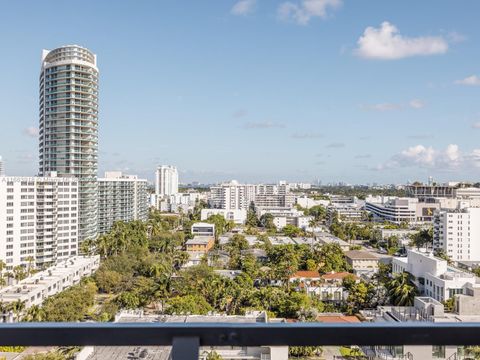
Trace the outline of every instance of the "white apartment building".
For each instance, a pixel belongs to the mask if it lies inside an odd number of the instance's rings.
[[[146,221],[148,219],[149,199],[149,195],[147,189],[148,184],[146,179],[140,179],[135,175],[125,175],[120,172],[105,172],[105,178],[98,178],[98,233],[101,234],[107,233],[111,228],[114,222],[118,221],[122,221],[126,222],[136,220]]]
[[[265,214],[271,214],[273,217],[273,222],[277,229],[283,229],[287,225],[293,225],[300,228],[305,229],[310,226],[310,221],[314,218],[311,216],[305,216],[303,212],[298,210],[294,208],[286,208],[282,207],[278,208],[274,207],[258,207],[258,215],[259,217]]]
[[[340,221],[351,222],[361,221],[363,218],[363,207],[364,207],[363,203],[337,203],[327,206],[327,219],[330,224],[337,216]]]
[[[435,212],[434,223],[434,248],[439,249],[443,249],[446,254],[454,261],[480,261],[480,208],[464,207],[461,205],[455,209],[442,209]]]
[[[305,196],[300,196],[296,198],[296,204],[297,204],[303,208],[309,209],[315,206],[322,206],[326,207],[330,204],[330,200],[316,200],[312,198]]]
[[[230,182],[210,187],[210,195],[208,201],[210,208],[229,210],[248,210],[249,206],[253,202],[256,207],[284,207],[289,208],[293,206],[295,202],[294,194],[290,194],[290,190],[286,184],[274,185],[276,184],[261,184],[257,185],[247,184],[239,184],[235,179]]]
[[[155,176],[156,185],[155,190],[157,197],[162,197],[179,193],[178,192],[178,187],[179,181],[177,168],[174,166],[166,165],[162,165],[157,168]]]
[[[210,193],[208,201],[210,208],[229,210],[247,210],[251,202],[255,201],[256,186],[249,184],[240,184],[235,179],[230,182],[210,187]]]
[[[247,214],[247,210],[244,209],[240,210],[230,210],[222,209],[209,208],[201,210],[201,221],[207,220],[210,216],[215,215],[221,215],[228,221],[232,221],[236,224],[243,224],[246,220]]]
[[[457,294],[465,294],[467,288],[476,287],[480,286],[478,278],[474,274],[465,272],[448,265],[446,260],[434,257],[432,253],[425,253],[414,250],[407,250],[407,257],[392,258],[392,273],[408,272],[416,278],[416,284],[421,292],[425,295],[433,298],[438,301],[445,301]]]
[[[91,275],[100,266],[100,257],[98,256],[74,256],[55,265],[37,273],[15,284],[0,289],[0,303],[12,303],[19,300],[24,302],[26,308],[36,305],[41,305],[46,298],[55,295],[73,285],[78,284],[83,277]],[[4,314],[0,322],[11,322],[13,319],[13,314]]]
[[[410,198],[388,197],[380,196],[374,197],[370,196],[366,198],[365,207],[366,210],[373,214],[375,220],[382,221],[387,221],[398,224],[404,222],[408,223],[427,222],[432,220],[433,218],[434,211],[440,207],[440,203],[429,203],[421,202],[416,198]]]
[[[78,251],[79,191],[78,179],[73,177],[67,178],[56,177],[56,173],[52,173],[47,177],[0,177],[0,259],[5,262],[8,270],[18,265],[27,265],[32,256],[35,266],[42,266],[49,265],[76,255]]]
[[[5,176],[5,172],[4,163],[1,156],[0,157],[0,176]]]

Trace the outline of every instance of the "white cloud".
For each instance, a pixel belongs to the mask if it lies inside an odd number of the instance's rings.
[[[33,138],[38,137],[39,132],[38,128],[34,127],[28,127],[23,130],[24,135],[28,136]]]
[[[291,135],[292,138],[297,139],[313,139],[322,138],[323,136],[322,134],[318,133],[295,133]]]
[[[400,104],[390,103],[377,103],[379,104],[365,105],[361,106],[366,110],[377,111],[382,112],[396,110],[402,109]]]
[[[280,128],[284,128],[285,126],[284,124],[272,122],[273,121],[264,121],[262,122],[249,122],[245,124],[244,123],[244,128],[247,129],[261,129]]]
[[[248,111],[244,109],[238,109],[240,110],[236,110],[232,115],[232,117],[237,118],[242,118],[248,115]]]
[[[443,54],[448,51],[448,43],[442,36],[434,36],[406,37],[400,34],[395,25],[386,21],[382,23],[380,28],[367,27],[364,32],[357,42],[358,47],[355,51],[356,55],[364,58],[373,59],[392,60],[405,58],[415,56],[421,56]]]
[[[425,103],[421,100],[417,99],[414,99],[410,101],[409,104],[410,107],[416,109],[420,109],[424,107],[425,107]]]
[[[449,144],[444,150],[436,149],[431,146],[425,146],[420,144],[408,148],[391,157],[388,161],[373,168],[372,170],[382,170],[403,167],[413,167],[443,170],[457,170],[461,169],[465,170],[473,166],[480,167],[480,149],[475,149],[468,153],[462,152],[457,144]]]
[[[253,12],[254,9],[256,4],[256,0],[241,0],[237,2],[234,5],[231,10],[231,14],[236,15],[243,16]]]
[[[476,76],[477,75],[473,75],[463,79],[455,81],[455,83],[460,85],[475,86],[480,86],[480,77]]]
[[[337,142],[333,142],[335,143],[331,143],[326,146],[328,148],[342,148],[346,146],[345,143]]]
[[[381,103],[366,105],[362,105],[361,107],[365,110],[382,112],[398,110],[401,110],[405,108],[420,109],[424,107],[425,107],[425,102],[419,99],[414,99],[410,101],[409,100],[408,104],[394,103]]]
[[[329,9],[333,10],[339,8],[342,4],[342,0],[303,0],[299,3],[285,2],[281,4],[278,9],[278,15],[280,19],[288,21],[293,21],[301,25],[307,25],[311,19],[316,17],[324,19],[328,16],[328,11]]]

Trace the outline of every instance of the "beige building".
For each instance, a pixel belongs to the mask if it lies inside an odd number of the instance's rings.
[[[371,253],[366,251],[356,250],[353,250],[345,252],[345,257],[347,262],[352,268],[355,274],[369,273],[376,272],[379,266],[379,258]]]

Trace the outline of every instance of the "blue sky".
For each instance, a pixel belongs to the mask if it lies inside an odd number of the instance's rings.
[[[110,1],[83,1],[81,7],[70,1],[0,1],[0,149],[9,175],[32,175],[37,173],[38,81],[41,51],[67,44],[77,44],[87,47],[97,54],[100,71],[99,167],[101,173],[106,170],[122,170],[152,179],[156,164],[175,164],[181,170],[181,181],[215,182],[233,178],[253,182],[285,179],[293,181],[344,181],[352,183],[399,183],[433,176],[440,180],[459,179],[478,180],[480,176],[480,28],[478,22],[479,0],[403,0],[399,1],[309,0],[276,1],[272,0]]]

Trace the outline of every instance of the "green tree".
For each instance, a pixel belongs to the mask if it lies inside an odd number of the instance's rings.
[[[318,260],[320,267],[320,271],[324,273],[330,272],[335,271],[333,272],[347,271],[349,270],[349,266],[346,261],[342,250],[340,246],[336,243],[328,243],[330,244],[325,244],[315,249],[315,254]]]
[[[247,212],[246,222],[245,223],[247,226],[256,227],[259,225],[259,221],[255,206],[253,202],[251,202],[249,206],[249,208]]]
[[[177,296],[169,299],[166,308],[165,313],[170,314],[192,314],[205,315],[209,312],[212,311],[212,307],[200,296],[190,295],[184,296]]]
[[[282,230],[283,234],[286,236],[292,237],[296,237],[304,235],[305,233],[302,229],[293,225],[289,224],[287,224]]]
[[[418,294],[418,290],[414,283],[414,276],[407,272],[402,272],[394,275],[392,279],[387,283],[388,294],[392,303],[397,306],[412,306],[414,301],[414,297]]]

